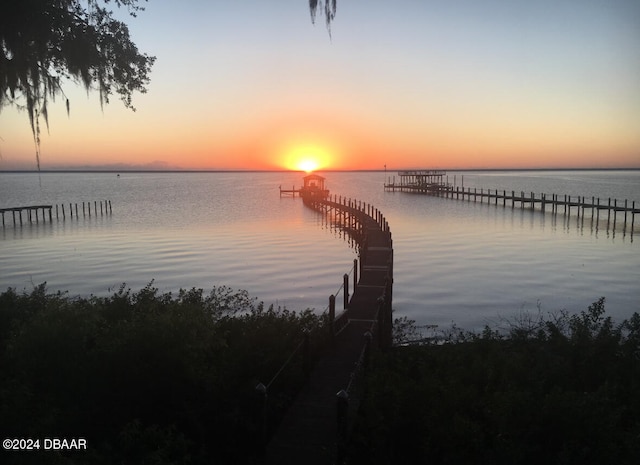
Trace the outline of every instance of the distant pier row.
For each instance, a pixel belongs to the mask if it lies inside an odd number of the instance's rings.
[[[574,213],[580,218],[584,218],[586,214],[597,224],[606,221],[606,229],[614,229],[621,223],[623,232],[630,231],[633,235],[635,224],[635,215],[640,213],[635,201],[621,200],[608,198],[604,199],[593,197],[561,195],[557,194],[539,194],[493,189],[466,188],[452,185],[445,181],[446,172],[439,170],[398,171],[399,179],[396,183],[396,177],[390,178],[384,185],[385,190],[393,192],[397,191],[428,195],[468,201],[492,203],[506,207],[535,210],[557,214],[570,215]]]
[[[69,218],[89,217],[94,216],[112,214],[112,205],[110,200],[103,200],[101,201],[75,203],[66,203],[51,205],[36,205],[7,208],[1,208],[0,213],[2,217],[2,226],[4,227],[11,223],[14,227],[43,222],[52,222],[54,218],[57,220]]]
[[[353,292],[350,296],[348,274],[344,275],[342,290],[344,299],[342,312],[336,316],[336,300],[334,295],[329,296],[327,328],[331,343],[308,375],[306,383],[274,432],[265,431],[264,463],[273,465],[302,464],[330,465],[344,463],[349,435],[359,404],[364,373],[370,368],[369,357],[374,348],[386,349],[392,345],[392,315],[393,251],[391,234],[388,223],[380,211],[370,204],[341,196],[331,196],[324,187],[324,177],[313,174],[304,178],[304,186],[299,189],[280,190],[281,196],[300,196],[306,206],[322,214],[324,219],[334,227],[344,230],[356,243],[359,251],[359,260],[354,260],[353,275]],[[256,389],[266,405],[273,380],[266,384],[259,384]]]

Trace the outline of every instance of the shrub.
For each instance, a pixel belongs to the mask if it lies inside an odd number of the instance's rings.
[[[110,297],[71,298],[63,293],[48,294],[44,284],[21,294],[12,289],[0,294],[0,363],[3,373],[0,383],[0,429],[3,437],[85,437],[90,450],[85,453],[52,453],[29,456],[18,452],[7,454],[8,462],[54,463],[64,459],[66,463],[209,463],[217,461],[240,463],[249,461],[255,450],[254,388],[258,381],[267,382],[302,339],[303,331],[311,332],[312,338],[321,339],[322,318],[307,310],[300,312],[269,308],[249,297],[247,292],[218,286],[206,295],[202,289],[180,290],[178,294],[161,293],[151,284],[134,293],[124,285]],[[289,389],[293,389],[304,381],[299,369],[286,372]],[[276,403],[282,409],[293,394],[288,392]]]
[[[480,334],[457,333],[465,337],[429,345],[400,347],[378,356],[369,376],[367,394],[363,401],[352,443],[350,462],[355,464],[418,463],[443,464],[470,463],[519,464],[561,463],[565,464],[640,463],[640,402],[637,394],[640,390],[640,317],[637,313],[617,326],[605,315],[603,298],[573,317],[563,313],[544,318],[524,318],[525,325],[509,324],[506,332],[487,328]]]

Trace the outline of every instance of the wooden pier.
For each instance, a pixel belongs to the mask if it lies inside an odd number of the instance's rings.
[[[595,222],[606,221],[607,230],[611,227],[615,229],[617,222],[622,221],[623,232],[630,224],[630,232],[633,233],[635,225],[635,215],[640,213],[640,208],[636,208],[636,202],[621,201],[616,199],[552,194],[538,194],[512,191],[456,187],[444,182],[445,171],[422,170],[420,171],[399,171],[400,182],[396,183],[395,178],[384,184],[385,190],[415,193],[483,203],[484,202],[507,207],[536,210],[556,214],[561,213],[569,216],[574,212],[579,217],[583,218],[587,213]]]
[[[112,208],[111,201],[104,200],[100,201],[62,204],[48,205],[37,205],[7,208],[0,209],[0,213],[2,217],[2,226],[5,227],[7,222],[5,218],[5,214],[11,214],[12,223],[14,227],[35,223],[44,222],[48,219],[52,223],[54,215],[53,211],[55,207],[55,219],[66,219],[66,217],[92,216],[92,204],[93,206],[93,216],[109,214],[112,214]]]
[[[311,174],[303,177],[303,186],[297,189],[293,185],[291,189],[283,189],[282,186],[279,186],[280,197],[290,196],[295,198],[297,194],[300,197],[307,195],[326,197],[329,195],[329,191],[324,187],[325,178],[316,174]]]
[[[332,343],[310,374],[306,383],[266,447],[265,460],[268,464],[328,464],[343,463],[350,427],[358,404],[359,392],[358,385],[373,345],[385,349],[391,345],[392,316],[393,252],[391,235],[388,224],[382,213],[370,204],[338,196],[302,195],[305,205],[321,213],[327,221],[352,236],[359,247],[359,259],[354,264],[353,293],[350,297],[347,274],[343,286],[345,311],[335,316],[335,296],[329,296],[329,327]],[[267,399],[267,390],[264,385],[259,385],[265,399]]]

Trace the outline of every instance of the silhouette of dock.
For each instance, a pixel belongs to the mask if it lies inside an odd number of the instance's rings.
[[[64,219],[68,216],[71,218],[82,216],[92,216],[92,202],[82,202],[80,203],[74,203],[50,205],[36,205],[6,208],[0,208],[0,214],[3,228],[6,226],[5,215],[10,213],[13,226],[22,226],[27,223],[32,224],[34,223],[45,222],[48,217],[49,222],[53,222],[53,210],[55,206],[55,219]],[[102,201],[93,201],[93,215],[97,216],[99,211],[100,215],[113,213],[110,199]]]
[[[623,232],[627,230],[627,225],[630,224],[630,231],[633,235],[635,224],[635,215],[640,213],[640,208],[636,207],[635,201],[621,200],[609,198],[605,199],[590,197],[540,193],[540,194],[492,189],[465,188],[460,186],[452,186],[445,181],[446,172],[441,170],[415,170],[398,172],[399,182],[394,178],[389,180],[384,185],[385,190],[393,192],[397,191],[428,195],[484,203],[491,203],[505,207],[538,210],[544,213],[548,211],[554,214],[562,213],[569,216],[573,211],[580,218],[588,214],[595,222],[606,221],[606,228],[615,227],[621,218]]]
[[[311,372],[305,385],[288,411],[266,447],[265,462],[269,464],[328,464],[341,463],[344,457],[349,429],[358,405],[358,384],[368,363],[368,355],[373,343],[384,348],[391,345],[391,309],[393,274],[393,250],[391,234],[384,216],[371,205],[350,199],[325,195],[324,185],[320,184],[319,190],[302,192],[304,204],[326,216],[328,221],[348,232],[357,242],[360,254],[359,266],[354,266],[354,293],[348,301],[346,311],[335,318],[335,308],[330,310],[330,323],[333,342]]]

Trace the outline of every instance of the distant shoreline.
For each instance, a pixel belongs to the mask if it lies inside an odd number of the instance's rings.
[[[200,170],[178,169],[119,169],[121,170],[110,168],[103,169],[97,168],[89,168],[75,169],[70,168],[66,169],[57,169],[27,170],[23,169],[9,170],[0,170],[1,174],[22,173],[32,173],[36,174],[51,173],[165,173],[270,173],[306,173],[302,170],[226,170],[204,169]],[[428,169],[436,169],[451,172],[533,172],[540,171],[544,172],[565,171],[583,171],[587,172],[602,171],[640,171],[640,167],[574,168],[477,168],[473,169],[453,168],[429,168],[425,167],[419,168],[412,168],[377,169],[347,170],[338,170],[324,169],[316,170],[317,172],[326,173],[370,172],[379,173],[417,170]]]

